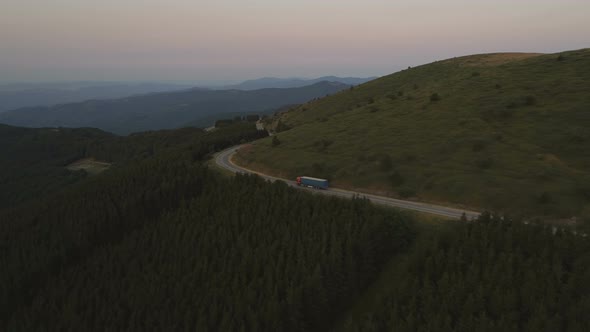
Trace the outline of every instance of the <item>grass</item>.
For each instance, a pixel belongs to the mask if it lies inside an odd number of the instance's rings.
[[[270,137],[259,141],[249,151],[238,154],[236,161],[245,165],[289,178],[305,175],[329,178],[334,186],[438,203],[546,217],[584,216],[590,209],[590,120],[590,49],[548,55],[526,54],[498,54],[470,56],[442,61],[402,71],[304,105],[282,114],[273,120],[293,129],[277,133],[281,144],[273,145]]]

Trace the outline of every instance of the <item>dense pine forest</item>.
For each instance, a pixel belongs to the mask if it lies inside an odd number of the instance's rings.
[[[406,256],[388,280],[387,289],[377,296],[373,310],[355,320],[349,319],[344,330],[351,331],[590,331],[590,323],[587,314],[590,309],[590,244],[587,239],[543,225],[532,225],[485,213],[477,222],[451,226],[442,233],[432,234],[417,242],[411,253]]]
[[[123,137],[85,130],[69,132],[68,142],[31,139],[39,133],[9,126],[5,137],[20,137],[0,148],[22,157],[2,159],[5,175],[18,174],[6,187],[3,179],[0,198],[29,191],[28,167],[31,156],[38,156],[37,183],[51,183],[49,187],[0,206],[0,326],[7,331],[330,331],[507,331],[512,330],[587,331],[590,327],[584,313],[590,310],[590,243],[585,235],[488,214],[473,222],[448,222],[436,227],[426,226],[413,216],[396,210],[379,208],[359,196],[351,199],[329,198],[292,189],[281,182],[269,183],[255,176],[225,176],[209,168],[206,162],[215,151],[265,136],[250,124],[237,124],[209,133],[196,129],[150,132]],[[63,169],[68,163],[87,156],[112,163],[112,168],[95,176]],[[46,156],[37,154],[39,149],[52,152]]]

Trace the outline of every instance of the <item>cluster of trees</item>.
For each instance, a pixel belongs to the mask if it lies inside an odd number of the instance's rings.
[[[95,144],[101,144],[113,138],[113,135],[94,129],[87,128],[75,129],[59,128],[31,129],[0,125],[0,209],[41,197],[55,191],[61,190],[63,187],[77,182],[85,177],[84,172],[69,172],[64,166],[83,157],[87,146]]]
[[[590,310],[590,244],[585,237],[566,232],[547,226],[528,224],[484,213],[478,222],[460,224],[450,228],[441,234],[435,233],[418,242],[387,284],[389,289],[380,295],[370,312],[360,318],[348,321],[344,330],[351,331],[589,331],[590,325],[587,314]]]
[[[120,210],[136,212],[130,214],[88,218],[82,223],[59,223],[59,219],[42,221],[53,225],[54,237],[63,236],[62,241],[51,246],[41,238],[33,239],[39,244],[25,251],[37,253],[36,257],[29,256],[27,261],[50,261],[51,252],[37,257],[49,248],[65,243],[75,248],[78,257],[69,257],[42,282],[36,280],[34,284],[42,285],[7,321],[8,330],[118,330],[281,331],[327,330],[337,315],[369,285],[386,259],[412,241],[412,231],[404,221],[391,212],[377,209],[361,199],[347,201],[313,196],[291,189],[280,183],[272,185],[250,176],[240,176],[232,180],[220,178],[196,168],[188,175],[180,171],[170,187],[176,190],[156,195],[158,199],[149,203],[179,201],[179,207],[154,218],[155,212],[142,213],[148,206],[130,206]],[[18,272],[28,268],[16,262],[10,265]],[[190,187],[178,186],[191,180]],[[8,275],[10,280],[18,279],[18,275]],[[11,312],[11,302],[4,307]],[[194,191],[189,200],[188,188]],[[66,248],[60,255],[69,256]]]
[[[410,244],[414,234],[403,218],[393,212],[376,208],[360,198],[351,201],[313,196],[287,187],[282,183],[270,184],[251,176],[225,178],[207,169],[201,162],[211,152],[263,134],[251,126],[203,135],[198,139],[171,147],[156,155],[122,165],[55,194],[14,209],[0,210],[0,264],[4,267],[0,277],[0,323],[10,331],[53,330],[162,330],[172,329],[270,331],[324,330],[371,282],[388,257]],[[170,139],[167,133],[162,133],[163,140]]]
[[[145,132],[122,137],[113,135],[97,129],[89,128],[46,128],[34,129],[0,125],[0,209],[18,205],[47,196],[86,179],[88,175],[83,171],[68,171],[65,166],[75,161],[85,158],[92,158],[111,163],[115,168],[121,167],[165,153],[170,150],[183,148],[187,146],[195,153],[194,160],[201,158],[203,154],[244,141],[263,137],[267,134],[262,131],[256,131],[252,124],[244,123],[237,123],[219,132],[207,133],[200,129],[190,128]]]

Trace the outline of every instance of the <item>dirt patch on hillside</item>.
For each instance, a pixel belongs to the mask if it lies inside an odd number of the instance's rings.
[[[71,171],[76,171],[83,170],[92,175],[98,174],[110,168],[111,164],[103,161],[98,161],[93,158],[84,158],[73,163],[65,167]]]

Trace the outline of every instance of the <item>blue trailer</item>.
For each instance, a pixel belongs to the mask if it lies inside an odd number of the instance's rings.
[[[306,186],[315,188],[320,189],[328,189],[328,180],[304,176],[299,176],[301,177],[297,177],[297,184],[300,186]]]

